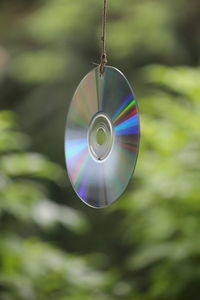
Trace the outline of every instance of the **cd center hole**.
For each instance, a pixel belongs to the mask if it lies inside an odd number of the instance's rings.
[[[106,139],[106,135],[105,131],[101,128],[99,128],[96,135],[96,140],[98,144],[99,145],[103,145],[105,143]]]

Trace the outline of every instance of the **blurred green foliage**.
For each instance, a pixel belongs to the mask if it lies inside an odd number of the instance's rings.
[[[47,299],[66,300],[117,300],[199,300],[200,287],[200,243],[199,239],[200,219],[200,73],[199,63],[200,43],[199,29],[200,25],[200,2],[196,0],[179,0],[175,1],[143,0],[109,1],[108,46],[109,63],[121,69],[134,84],[141,114],[141,148],[135,174],[126,194],[110,208],[98,211],[84,206],[75,196],[66,177],[64,169],[63,139],[66,113],[73,92],[81,78],[99,58],[102,1],[84,0],[31,0],[1,0],[0,5],[0,214],[0,300],[43,300]]]

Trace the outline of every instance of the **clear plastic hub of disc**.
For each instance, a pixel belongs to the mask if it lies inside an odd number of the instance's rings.
[[[107,158],[111,151],[113,143],[113,129],[111,121],[109,117],[105,114],[101,112],[100,112],[93,117],[90,125],[88,131],[88,144],[90,152],[93,158],[98,161],[101,161]]]

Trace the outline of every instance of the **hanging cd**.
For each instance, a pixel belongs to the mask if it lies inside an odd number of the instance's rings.
[[[88,73],[79,85],[74,95],[70,105],[67,120],[65,135],[65,153],[68,175],[75,191],[82,201],[92,207],[106,207],[115,201],[125,190],[130,180],[135,167],[138,153],[140,132],[138,108],[130,84],[121,72],[114,67],[106,66],[103,74],[100,74],[98,67]]]

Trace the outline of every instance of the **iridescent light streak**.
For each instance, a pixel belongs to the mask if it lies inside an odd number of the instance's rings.
[[[79,184],[81,176],[82,176],[83,171],[87,164],[90,156],[89,155],[88,151],[85,151],[84,155],[83,156],[80,160],[77,160],[77,166],[72,175],[72,179],[71,177],[73,184],[77,185],[78,184]]]
[[[88,183],[86,179],[86,176],[85,179],[82,183],[79,189],[78,193],[81,198],[85,200],[86,198],[87,200],[87,189]]]
[[[132,145],[125,143],[121,143],[120,145],[124,148],[132,152],[136,152],[137,150],[137,146]]]
[[[112,118],[112,119],[114,123],[126,112],[135,104],[135,99],[134,101],[133,95],[134,94],[130,93],[125,100],[124,100],[119,108]]]
[[[82,121],[82,116],[79,115],[74,113],[72,116],[72,117],[71,121],[72,119],[74,123],[75,124],[81,127],[82,128],[83,128],[87,129],[88,127],[88,123],[86,123],[83,119]]]
[[[137,107],[135,105],[134,107],[129,114],[126,115],[122,121],[116,123],[118,123],[118,125],[131,117],[132,117],[138,113]]]
[[[137,134],[139,131],[139,121],[138,114],[137,114],[132,117],[129,118],[122,122],[118,125],[116,126],[114,130],[116,135],[120,135]]]
[[[72,159],[73,157],[77,155],[87,147],[87,140],[85,139],[76,139],[74,140],[68,140],[66,144],[65,142],[65,146],[66,156],[68,160]]]

